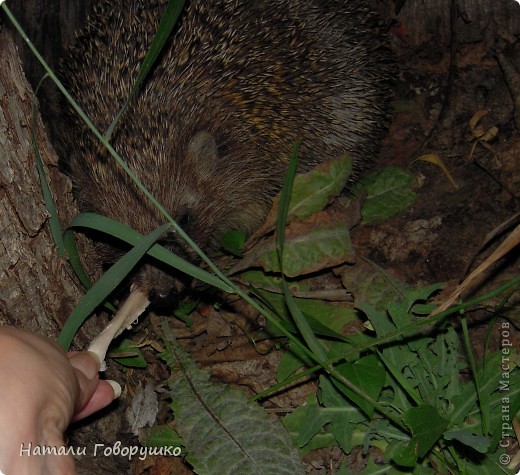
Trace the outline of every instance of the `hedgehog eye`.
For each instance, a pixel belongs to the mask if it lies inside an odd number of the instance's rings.
[[[188,212],[186,212],[182,214],[176,219],[177,224],[183,228],[183,229],[187,227],[190,223],[192,221],[192,217],[190,213]]]

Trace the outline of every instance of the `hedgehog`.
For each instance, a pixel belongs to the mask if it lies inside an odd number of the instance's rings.
[[[261,225],[283,181],[292,144],[299,140],[299,171],[305,171],[326,160],[347,154],[351,155],[355,175],[376,157],[381,139],[388,124],[392,61],[387,39],[379,20],[360,0],[189,0],[151,73],[118,122],[110,141],[143,183],[199,246],[211,255],[219,250],[221,236],[233,229],[250,234]],[[66,87],[101,132],[105,131],[126,101],[166,6],[167,0],[96,0],[86,24],[61,62],[60,74]],[[64,110],[60,152],[80,209],[106,215],[146,234],[165,222],[165,218],[150,204],[73,111]],[[153,262],[144,262],[132,275],[132,282],[148,293],[152,302],[168,302],[182,294],[190,280]],[[196,263],[196,255],[171,232],[160,242],[179,255]],[[99,263],[112,263],[122,251],[103,243],[96,249]]]

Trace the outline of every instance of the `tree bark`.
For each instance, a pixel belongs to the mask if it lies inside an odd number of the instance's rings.
[[[14,325],[52,337],[56,336],[81,294],[64,259],[60,257],[52,238],[48,223],[49,215],[44,205],[31,137],[31,120],[34,95],[24,75],[12,35],[4,29],[0,34],[0,233],[0,323]],[[35,116],[36,139],[54,198],[58,202],[65,222],[75,212],[70,183],[57,169],[58,158],[49,142],[38,112]]]

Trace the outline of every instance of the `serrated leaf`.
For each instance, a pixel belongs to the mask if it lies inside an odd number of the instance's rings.
[[[449,440],[457,440],[463,444],[476,450],[481,453],[486,453],[490,446],[491,441],[489,437],[480,436],[476,435],[464,430],[454,430],[448,431],[444,434],[444,439]]]
[[[358,185],[354,188],[354,192],[366,191],[367,195],[366,199],[361,211],[362,217],[362,222],[366,224],[387,219],[403,211],[415,201],[416,193],[410,188],[413,180],[413,175],[404,169],[392,167],[387,167],[361,180]]]
[[[280,474],[304,474],[302,464],[287,432],[279,421],[268,417],[261,407],[254,403],[248,403],[246,396],[241,390],[226,385],[210,383],[210,374],[198,369],[175,340],[168,327],[165,319],[163,319],[163,330],[166,350],[163,356],[174,373],[169,382],[170,392],[172,400],[171,406],[174,411],[176,427],[181,436],[187,452],[186,460],[192,465],[198,474]]]

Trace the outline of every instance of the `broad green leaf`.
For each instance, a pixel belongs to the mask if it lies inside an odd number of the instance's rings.
[[[352,338],[344,336],[341,332],[347,324],[359,318],[357,311],[346,304],[343,305],[331,303],[317,299],[303,298],[295,297],[294,299],[297,305],[309,323],[314,333],[320,336],[350,342]],[[283,323],[286,329],[294,333],[296,329],[292,323],[290,314],[287,308],[284,295],[278,292],[267,291],[259,289],[254,291],[261,299],[269,304],[284,321]],[[269,324],[266,330],[273,336],[281,336],[283,335]],[[297,283],[294,287],[298,288]]]
[[[387,219],[403,211],[415,201],[415,192],[410,188],[413,180],[413,175],[403,169],[392,167],[388,167],[376,172],[361,180],[354,189],[354,192],[366,191],[367,195],[366,200],[361,211],[363,224],[366,224]]]
[[[346,289],[354,295],[356,303],[370,304],[374,308],[379,311],[385,311],[389,303],[396,302],[403,300],[406,294],[411,288],[408,284],[400,281],[373,263],[362,260],[358,260],[355,266],[347,268],[341,275],[342,282]]]
[[[198,474],[228,474],[304,474],[301,462],[288,434],[281,423],[276,419],[269,417],[257,403],[248,403],[246,396],[241,390],[226,385],[210,383],[210,374],[197,368],[182,348],[176,341],[164,318],[162,322],[165,350],[163,357],[173,372],[169,384],[176,426],[187,452],[186,459]]]
[[[372,355],[359,360],[353,364],[349,363],[344,363],[335,367],[336,371],[358,388],[371,399],[377,401],[386,379],[385,369],[379,365],[378,360]],[[348,388],[342,383],[333,378],[334,383],[349,399],[353,401],[371,418],[375,407],[372,405],[360,395]]]
[[[293,438],[298,447],[304,447],[313,437],[321,432],[324,425],[330,422],[332,415],[325,413],[316,400],[314,395],[309,396],[304,404],[284,417],[283,422],[285,426]]]
[[[292,185],[292,195],[288,206],[286,220],[287,223],[297,220],[304,220],[324,209],[331,200],[343,190],[351,172],[351,159],[345,156],[337,159],[319,164],[314,169],[309,172],[302,174],[296,176]],[[274,198],[272,208],[263,226],[261,227],[260,234],[264,234],[274,228],[277,219],[280,197],[280,195]]]
[[[335,408],[338,410],[348,414],[351,421],[356,423],[366,420],[366,415],[342,393],[332,381],[326,375],[321,375],[319,379],[319,386],[318,390],[319,402],[326,408],[330,410]]]
[[[346,226],[336,225],[332,227],[322,227],[318,226],[312,229],[305,229],[301,234],[299,229],[289,227],[286,236],[283,254],[283,269],[286,276],[295,277],[318,271],[322,269],[335,266],[352,260],[353,252],[351,246],[349,231]],[[280,270],[275,246],[271,243],[253,262],[248,262],[249,267],[259,265],[267,272],[279,272]]]
[[[222,236],[221,240],[221,244],[224,250],[237,257],[242,257],[242,250],[244,245],[246,241],[246,234],[241,231],[229,231]]]
[[[294,183],[291,199],[288,211],[288,222],[294,218],[298,220],[303,220],[324,209],[329,202],[343,190],[350,175],[352,166],[350,157],[344,156],[337,159],[323,163],[315,167],[312,171],[297,176]]]
[[[289,348],[283,354],[278,365],[276,376],[278,382],[282,381],[289,377],[303,367],[312,365],[313,361],[299,350],[295,345],[289,344]]]
[[[405,467],[414,467],[417,462],[417,441],[406,444],[400,441],[393,441],[390,445],[389,449],[385,452],[385,456],[390,456],[391,460],[395,461],[399,465]]]

